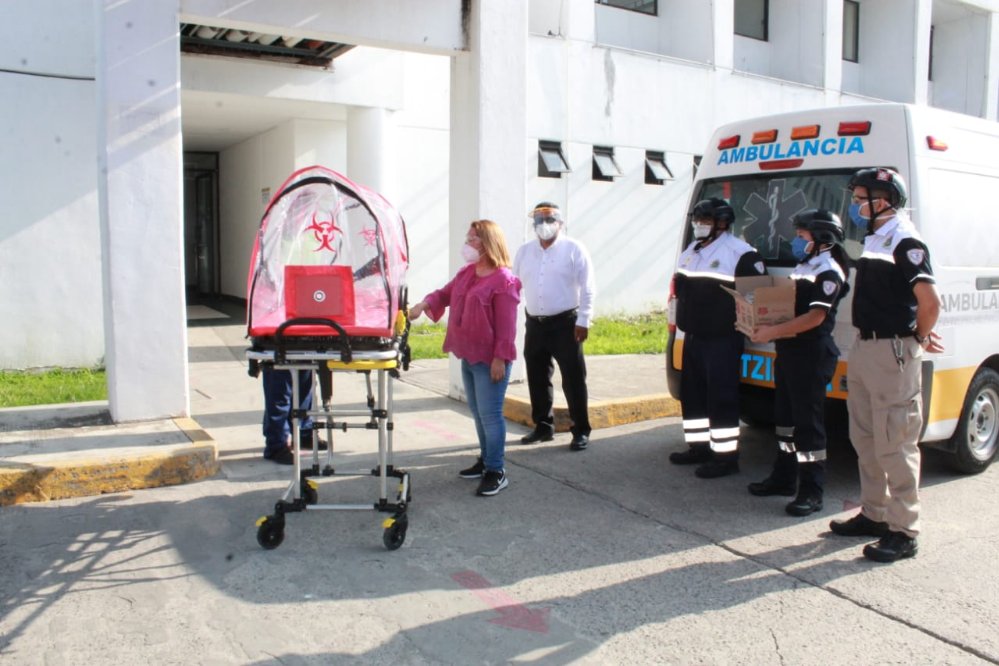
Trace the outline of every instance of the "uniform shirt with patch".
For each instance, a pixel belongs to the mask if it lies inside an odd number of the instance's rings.
[[[819,326],[800,333],[795,337],[804,338],[816,338],[821,336],[830,335],[834,326],[837,307],[840,300],[846,293],[848,285],[844,288],[846,276],[841,266],[834,260],[829,252],[825,251],[796,266],[790,276],[795,282],[795,316],[799,316],[808,312],[815,307],[826,310],[826,317]]]
[[[857,265],[856,291],[853,301],[853,325],[864,331],[873,331],[882,335],[908,335],[915,329],[917,302],[912,289],[917,282],[935,283],[928,250],[910,221],[894,217],[865,238],[863,253]]]
[[[735,304],[733,298],[719,286],[734,288],[734,277],[758,276],[766,274],[766,268],[762,258],[752,246],[726,232],[705,247],[701,247],[701,241],[696,241],[686,248],[678,260],[674,286],[677,299],[677,326],[686,333],[707,337],[730,335],[735,331]]]

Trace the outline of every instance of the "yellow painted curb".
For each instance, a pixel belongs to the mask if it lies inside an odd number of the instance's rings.
[[[192,418],[178,418],[173,421],[192,444],[162,445],[156,450],[135,455],[111,454],[86,458],[69,457],[64,461],[57,461],[47,464],[18,463],[14,461],[0,462],[0,506],[7,506],[20,503],[96,495],[113,492],[180,484],[213,476],[219,471],[217,447],[214,441]]]
[[[591,428],[599,429],[643,421],[681,415],[680,402],[667,393],[660,393],[611,401],[590,401],[589,406],[589,416]],[[533,426],[530,401],[518,397],[507,395],[504,402],[504,416],[509,420],[528,426]],[[568,432],[571,424],[567,408],[557,405],[554,409],[555,427],[556,432]]]

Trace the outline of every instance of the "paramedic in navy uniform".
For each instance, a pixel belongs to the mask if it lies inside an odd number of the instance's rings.
[[[795,284],[795,317],[787,322],[758,328],[750,338],[757,343],[775,342],[775,418],[778,453],[770,475],[762,481],[748,484],[749,493],[759,496],[781,495],[798,497],[784,507],[791,516],[805,516],[822,509],[826,450],[826,433],[824,420],[826,387],[835,372],[839,353],[832,336],[838,302],[850,288],[846,282],[850,261],[843,246],[844,237],[842,224],[838,216],[826,210],[809,209],[796,214],[792,221],[797,233],[791,244],[791,252],[799,262],[790,276]]]
[[[572,421],[570,450],[579,451],[587,447],[591,430],[588,414],[588,396],[583,345],[588,336],[596,288],[591,259],[585,247],[579,242],[563,235],[565,224],[558,206],[549,202],[537,203],[531,214],[537,239],[529,241],[520,247],[513,262],[513,271],[521,280],[525,294],[526,322],[524,352],[534,431],[520,439],[525,444],[552,440],[554,432],[553,391],[551,380],[554,369],[553,360],[558,363],[569,414]]]
[[[859,334],[848,356],[848,400],[850,438],[857,453],[861,488],[861,512],[846,521],[831,521],[830,530],[842,536],[876,536],[880,540],[863,548],[864,557],[885,563],[914,556],[918,551],[920,454],[918,444],[922,423],[921,370],[923,353],[944,351],[933,331],[941,307],[927,249],[903,209],[907,199],[906,185],[899,174],[888,168],[871,168],[858,170],[848,183],[853,195],[850,219],[867,233],[861,258],[858,263],[853,302],[853,322]]]
[[[676,300],[676,324],[685,334],[682,352],[681,401],[684,437],[689,449],[669,454],[670,462],[680,465],[697,464],[695,474],[701,478],[716,478],[738,472],[739,403],[740,360],[745,338],[735,328],[735,301],[720,286],[734,288],[734,277],[766,275],[766,268],[762,258],[753,247],[732,235],[730,228],[735,218],[734,211],[725,199],[712,198],[697,202],[690,215],[695,239],[679,256],[674,283]]]

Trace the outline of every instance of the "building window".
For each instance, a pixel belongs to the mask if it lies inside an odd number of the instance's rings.
[[[560,142],[539,140],[538,163],[538,177],[560,178],[562,173],[566,173],[570,171]]]
[[[669,180],[673,180],[673,175],[665,161],[665,154],[661,151],[646,151],[645,158],[645,184],[662,185]]]
[[[594,146],[593,151],[592,179],[598,181],[613,181],[614,178],[623,175],[619,167],[614,158],[613,148]]]
[[[768,24],[769,0],[735,0],[734,5],[734,30],[735,34],[764,41],[768,41]]]
[[[854,62],[859,62],[859,50],[858,46],[859,40],[859,2],[852,0],[844,0],[843,13],[842,59],[847,61]]]
[[[653,16],[657,16],[657,0],[596,0],[597,4],[609,6],[639,12]]]

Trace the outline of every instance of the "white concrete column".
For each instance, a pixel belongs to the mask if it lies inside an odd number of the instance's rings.
[[[527,160],[524,154],[527,121],[526,116],[527,2],[521,0],[513,2],[472,2],[467,24],[469,50],[452,58],[451,88],[449,266],[452,276],[462,264],[459,254],[469,223],[476,219],[489,218],[502,226],[512,253],[516,251],[522,236],[527,204],[526,200]],[[450,394],[454,397],[463,395],[458,362],[452,361]]]
[[[714,0],[712,4],[713,48],[713,64],[717,69],[732,70],[734,66],[734,0]]]
[[[367,186],[384,195],[384,190],[388,186],[386,152],[392,149],[390,138],[390,112],[384,108],[352,107],[348,110],[347,127],[347,175],[351,180]]]
[[[139,0],[102,0],[96,4],[98,111],[99,207],[102,239],[105,343],[110,409],[114,421],[129,421],[188,415],[189,408],[182,232],[182,148],[180,115],[179,16],[177,2],[143,2]]]
[[[824,58],[823,86],[827,92],[827,97],[831,94],[839,94],[842,88],[843,60],[842,56],[843,46],[842,32],[843,20],[843,0],[824,0],[824,42],[823,46]]]

